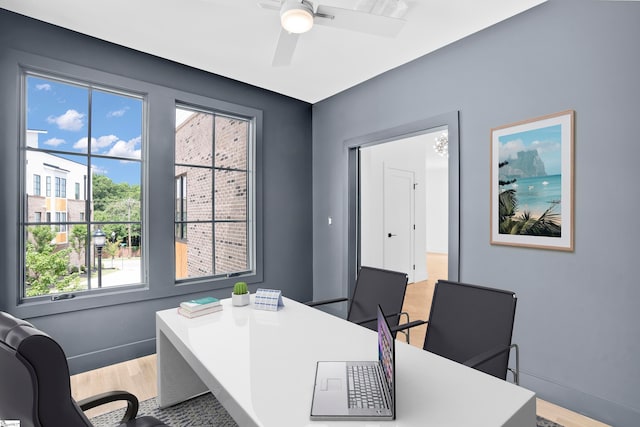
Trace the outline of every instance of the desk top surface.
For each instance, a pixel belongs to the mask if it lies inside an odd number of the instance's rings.
[[[317,360],[377,360],[377,340],[375,332],[303,304],[285,298],[283,308],[276,312],[257,310],[250,306],[232,307],[230,300],[221,300],[224,307],[222,311],[191,319],[178,315],[176,308],[157,312],[157,325],[175,344],[177,339],[187,350],[187,358],[198,364],[200,377],[211,388],[220,387],[240,405],[257,425],[270,426],[383,426],[500,426],[507,424],[514,414],[535,397],[533,392],[396,340],[396,420],[376,422],[327,422],[309,421],[309,415]]]

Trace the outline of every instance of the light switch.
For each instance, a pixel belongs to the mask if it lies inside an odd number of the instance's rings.
[[[328,218],[328,225],[332,225],[332,218],[330,215]]]

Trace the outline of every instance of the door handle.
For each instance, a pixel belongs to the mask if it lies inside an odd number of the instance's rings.
[[[389,233],[388,233],[388,237],[390,238],[398,235],[395,234]]]

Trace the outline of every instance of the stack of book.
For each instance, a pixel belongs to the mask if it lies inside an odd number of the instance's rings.
[[[213,297],[206,297],[187,301],[181,303],[178,309],[178,313],[183,316],[190,318],[198,317],[207,314],[222,310],[223,307],[218,299]]]

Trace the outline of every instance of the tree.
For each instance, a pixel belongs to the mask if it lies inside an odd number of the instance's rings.
[[[56,232],[48,225],[29,227],[30,236],[32,240],[33,249],[37,252],[43,252],[47,247],[51,247],[56,236]]]
[[[94,221],[97,223],[104,223],[103,230],[107,236],[111,236],[111,232],[115,232],[117,236],[127,236],[126,242],[130,248],[132,238],[139,238],[141,233],[140,224],[140,201],[141,191],[139,185],[131,185],[127,183],[122,183],[116,184],[109,178],[103,175],[93,174],[93,193]],[[122,224],[113,224],[113,222],[122,222]]]
[[[82,259],[83,252],[87,244],[87,226],[85,225],[77,224],[72,226],[70,236],[69,242],[74,252],[78,254],[79,258]],[[81,262],[79,266],[79,270],[84,263]]]
[[[120,246],[121,240],[112,241],[108,240],[107,241],[103,249],[103,250],[107,255],[111,257],[112,261],[112,265],[111,268],[114,268],[114,258],[115,256],[118,252]]]
[[[518,209],[518,202],[515,189],[501,189],[498,198],[499,234],[526,235],[557,237],[561,236],[560,214],[555,212],[558,202],[551,202],[551,206],[541,215],[537,218],[532,217],[530,211],[525,211],[518,217],[515,216]],[[500,187],[514,183],[516,179],[506,181],[499,180]],[[499,163],[499,169],[509,163],[507,161]]]
[[[50,226],[36,226],[29,229],[32,240],[27,242],[25,262],[26,286],[26,296],[35,296],[48,294],[54,288],[61,292],[67,292],[78,288],[78,273],[68,273],[70,248],[55,251],[55,244],[50,242],[55,238],[55,233]]]

